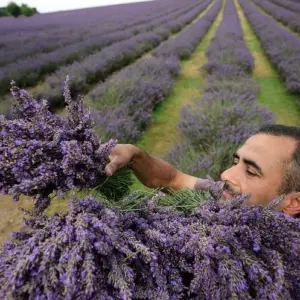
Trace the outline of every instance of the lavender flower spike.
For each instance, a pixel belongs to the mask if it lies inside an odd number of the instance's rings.
[[[76,100],[72,100],[69,88],[69,78],[66,79],[64,90],[64,94],[68,112],[67,117],[59,117],[50,112],[46,100],[39,102],[24,90],[20,89],[12,82],[11,92],[14,98],[13,115],[13,120],[7,120],[3,115],[0,119],[0,190],[2,194],[12,194],[14,200],[18,201],[20,195],[23,194],[34,198],[36,212],[42,212],[50,203],[49,195],[55,191],[60,194],[72,188],[83,188],[93,186],[98,178],[104,175],[104,170],[109,154],[116,143],[113,139],[107,143],[102,143],[96,135],[93,129],[90,114],[83,106],[82,96]]]

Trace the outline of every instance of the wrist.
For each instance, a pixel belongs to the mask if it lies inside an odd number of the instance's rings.
[[[128,145],[130,152],[131,154],[132,152],[131,162],[133,162],[138,159],[142,156],[143,150],[134,145],[130,144],[128,144]]]

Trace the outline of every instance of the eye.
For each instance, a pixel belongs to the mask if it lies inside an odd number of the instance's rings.
[[[257,176],[257,174],[252,172],[248,170],[246,170],[246,171],[249,176],[254,176],[252,177]]]

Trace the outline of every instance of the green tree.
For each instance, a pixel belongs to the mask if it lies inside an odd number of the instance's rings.
[[[20,16],[22,12],[21,9],[20,5],[19,7],[15,2],[10,2],[7,7],[6,9],[9,15],[16,17]]]
[[[25,16],[29,17],[35,14],[35,10],[32,8],[28,7],[28,5],[26,4],[22,4],[21,7],[21,14]]]
[[[0,17],[9,16],[8,11],[7,13],[6,7],[0,7]]]

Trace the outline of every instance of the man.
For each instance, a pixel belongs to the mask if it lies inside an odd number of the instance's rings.
[[[297,216],[300,212],[300,128],[281,125],[269,125],[263,127],[254,135],[249,138],[237,151],[233,156],[233,166],[221,174],[221,180],[225,183],[222,194],[222,199],[227,199],[238,194],[250,194],[248,201],[248,205],[266,205],[278,196],[283,196],[283,202],[282,200],[277,209],[291,216]],[[132,170],[138,179],[146,186],[152,188],[160,188],[178,190],[178,189],[189,188],[199,190],[209,188],[210,184],[209,180],[197,178],[179,171],[169,164],[156,157],[148,154],[134,145],[126,144],[119,144],[113,150],[110,156],[110,162],[106,167],[106,174],[109,176],[113,175],[117,170],[125,166],[130,162]]]

